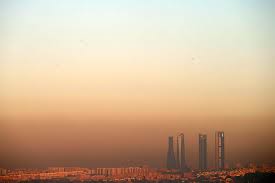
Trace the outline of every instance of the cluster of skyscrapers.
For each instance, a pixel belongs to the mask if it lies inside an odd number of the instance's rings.
[[[188,171],[188,166],[186,165],[185,152],[184,134],[182,133],[176,137],[176,156],[175,158],[173,136],[169,136],[168,139],[168,143],[167,164],[167,169],[174,169],[178,170],[182,172]],[[225,154],[224,151],[225,146],[224,141],[224,132],[218,130],[215,134],[215,168],[218,170],[224,169]],[[199,134],[199,169],[202,170],[207,170],[207,135],[205,134]]]

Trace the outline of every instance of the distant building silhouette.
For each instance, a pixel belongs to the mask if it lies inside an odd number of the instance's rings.
[[[199,134],[199,169],[202,170],[206,170],[207,168],[207,135],[203,134]]]
[[[185,158],[185,150],[184,137],[184,133],[183,135],[182,133],[177,136],[177,168],[181,171],[187,171],[187,168]]]
[[[215,168],[218,170],[224,169],[225,165],[225,153],[224,148],[225,150],[224,139],[224,132],[220,131],[217,131],[215,134]]]
[[[167,169],[176,169],[176,162],[174,152],[173,142],[173,138],[174,137],[170,136],[168,138],[168,145],[167,160]]]
[[[143,166],[145,167],[133,167],[115,168],[99,168],[93,169],[93,171],[92,173],[96,175],[113,176],[147,176],[149,173],[149,167]]]

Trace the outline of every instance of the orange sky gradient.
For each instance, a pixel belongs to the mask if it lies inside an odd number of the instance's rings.
[[[9,1],[5,0],[0,2],[0,160],[0,166],[7,167],[83,166],[89,167],[120,166],[139,164],[148,164],[154,167],[164,167],[167,149],[167,136],[185,133],[187,165],[196,169],[198,162],[198,133],[208,134],[208,150],[209,166],[213,168],[214,146],[214,134],[216,130],[223,130],[225,134],[226,163],[230,165],[241,162],[275,163],[275,146],[274,141],[275,117],[274,113],[275,101],[274,65],[275,45],[272,1],[254,1],[249,4],[237,1],[223,2],[201,2],[135,1],[131,2],[119,1],[115,3],[107,0],[102,2],[88,1],[79,2],[73,1]]]

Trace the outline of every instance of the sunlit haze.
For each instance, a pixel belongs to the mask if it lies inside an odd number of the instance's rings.
[[[32,167],[65,166],[100,167],[117,167],[147,164],[153,167],[165,167],[168,144],[167,138],[183,132],[185,137],[186,163],[193,168],[198,167],[198,134],[203,133],[208,135],[208,149],[209,167],[214,167],[214,143],[215,131],[220,130],[225,132],[225,147],[226,162],[229,166],[239,162],[244,164],[250,162],[275,164],[274,132],[275,126],[275,84],[274,79],[275,44],[274,1],[270,0],[191,1],[123,0],[80,1],[74,0],[43,1],[37,0],[0,0],[0,166],[9,168]]]

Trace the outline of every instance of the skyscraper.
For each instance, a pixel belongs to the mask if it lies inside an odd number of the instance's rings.
[[[202,170],[206,170],[207,168],[207,135],[203,134],[199,134],[199,169]]]
[[[184,137],[184,133],[183,135],[182,133],[177,136],[177,168],[181,171],[186,171],[187,169],[185,158],[185,150]]]
[[[224,132],[220,131],[217,131],[215,134],[215,168],[218,170],[224,169],[225,156],[224,149]]]
[[[173,138],[174,137],[170,136],[168,138],[168,146],[167,161],[167,169],[176,169],[176,162],[174,152],[173,142]]]

